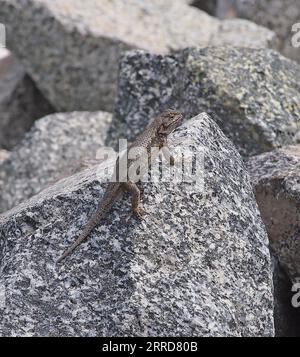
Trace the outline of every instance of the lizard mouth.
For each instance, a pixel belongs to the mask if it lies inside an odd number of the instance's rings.
[[[176,121],[173,122],[175,123],[171,124],[175,126],[174,130],[175,129],[177,129],[179,125],[181,125],[183,120],[183,116],[181,113]]]

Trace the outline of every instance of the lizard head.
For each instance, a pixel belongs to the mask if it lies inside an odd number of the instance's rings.
[[[178,111],[170,109],[163,111],[160,116],[161,120],[161,121],[160,125],[158,129],[158,134],[163,135],[168,135],[172,132],[174,131],[181,121],[183,117],[182,113]]]

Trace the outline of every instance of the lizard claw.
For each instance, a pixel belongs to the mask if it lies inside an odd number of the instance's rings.
[[[142,219],[144,215],[148,214],[148,213],[143,207],[139,207],[137,208],[132,212],[140,219]]]
[[[141,207],[138,208],[132,211],[133,212],[129,214],[124,220],[127,225],[129,221],[133,214],[140,219],[143,219],[143,216],[149,213]]]

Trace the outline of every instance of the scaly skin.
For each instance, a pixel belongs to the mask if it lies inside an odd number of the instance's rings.
[[[132,212],[140,218],[146,213],[140,204],[140,191],[135,183],[131,181],[128,181],[128,172],[120,174],[118,171],[118,161],[117,161],[115,170],[118,181],[110,183],[100,206],[89,221],[77,240],[63,254],[58,260],[58,264],[67,256],[73,252],[90,234],[112,207],[115,201],[117,200],[121,193],[128,191],[132,194]],[[151,148],[156,147],[162,148],[166,147],[168,135],[174,131],[182,119],[182,115],[180,112],[169,109],[163,112],[156,118],[149,125],[142,134],[140,134],[130,146],[128,152],[132,149],[134,149],[136,154],[142,154],[146,149],[148,157],[147,164],[143,167],[140,168],[140,177],[147,172],[151,163],[155,158],[151,157],[150,159]],[[131,164],[136,160],[132,159],[128,159],[127,168],[130,168]],[[170,158],[171,163],[174,163],[174,158]],[[126,174],[126,177],[121,176]]]

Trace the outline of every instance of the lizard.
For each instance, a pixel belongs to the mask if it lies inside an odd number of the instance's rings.
[[[132,196],[132,212],[139,218],[140,218],[147,213],[141,205],[140,202],[140,191],[136,183],[128,179],[128,171],[131,165],[136,160],[132,159],[128,159],[127,164],[126,176],[123,178],[118,169],[119,165],[119,157],[116,162],[114,174],[117,180],[109,183],[108,187],[98,208],[86,225],[76,241],[68,248],[58,260],[57,263],[59,263],[76,249],[82,242],[86,240],[92,231],[96,228],[103,217],[107,214],[123,192],[129,192]],[[162,150],[164,155],[166,155],[167,141],[167,137],[177,128],[183,117],[182,113],[176,110],[168,109],[163,111],[160,115],[153,119],[142,133],[136,137],[129,147],[125,155],[133,148],[137,154],[146,150],[148,156],[145,165],[139,168],[140,172],[139,175],[141,178],[143,174],[148,172],[149,167],[155,158],[151,156],[151,148],[156,147]],[[169,158],[171,165],[174,165],[174,159],[171,155]]]

